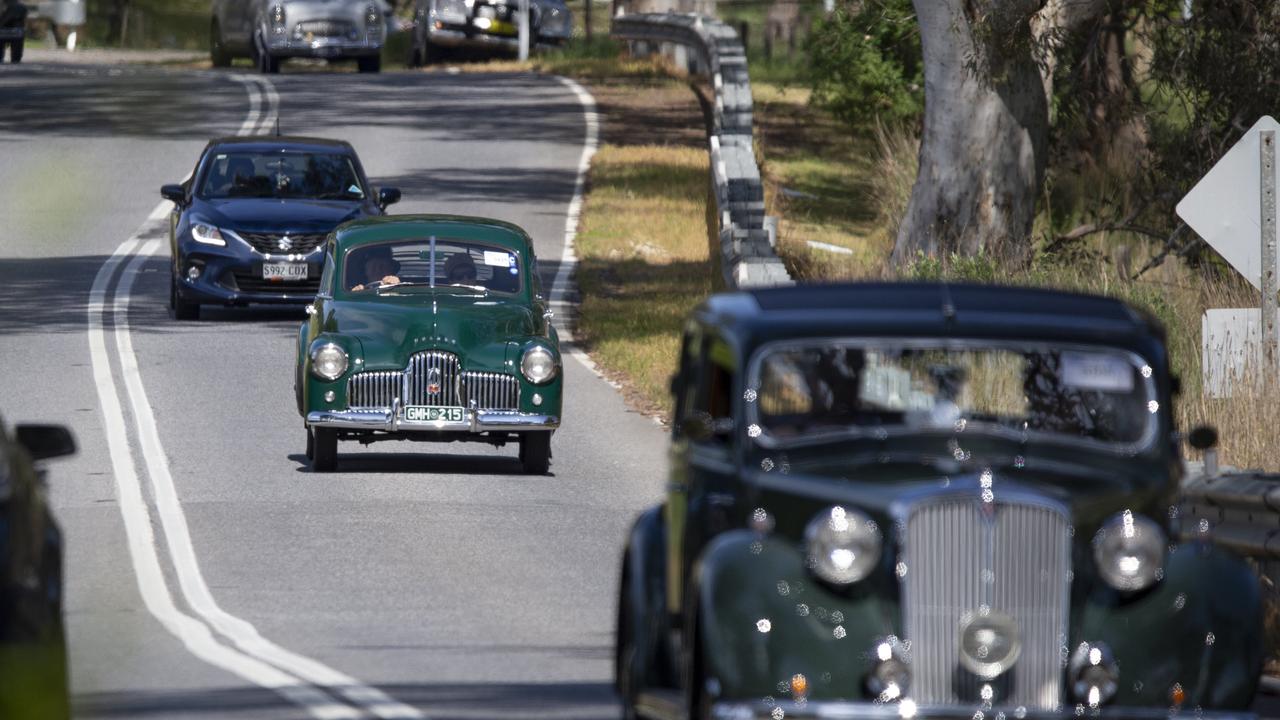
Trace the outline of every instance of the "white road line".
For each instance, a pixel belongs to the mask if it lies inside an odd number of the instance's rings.
[[[576,311],[576,304],[568,299],[571,276],[578,263],[575,250],[575,242],[583,204],[587,176],[593,156],[598,149],[599,135],[599,122],[596,101],[588,91],[575,81],[564,77],[556,77],[576,95],[583,108],[586,127],[586,135],[576,174],[574,193],[569,205],[566,215],[561,263],[553,280],[550,295],[550,304],[557,316],[556,328],[559,335],[569,346],[570,355],[595,375],[616,389],[621,388],[619,384],[604,376],[594,361],[574,343],[571,318]]]
[[[270,665],[220,644],[205,624],[178,609],[169,590],[159,558],[153,530],[129,444],[124,416],[106,348],[103,326],[104,297],[111,278],[120,264],[140,243],[136,236],[121,244],[99,271],[92,286],[88,306],[88,333],[92,365],[128,546],[139,590],[148,611],[197,658],[277,693],[306,709],[311,716],[323,720],[360,717],[350,707],[336,703],[325,694]]]
[[[237,74],[229,77],[243,84],[248,95],[250,105],[248,114],[236,134],[241,135],[250,135],[257,129],[261,115],[262,96],[260,87],[253,76],[241,75]]]
[[[380,718],[424,718],[422,713],[391,698],[379,690],[315,661],[285,649],[262,637],[253,625],[222,610],[215,600],[200,570],[186,519],[170,470],[170,466],[143,383],[130,335],[128,313],[131,290],[143,263],[160,248],[159,241],[151,241],[128,264],[118,285],[115,298],[115,333],[120,364],[161,525],[183,596],[197,615],[208,622],[215,631],[230,639],[240,650],[317,685],[337,693]]]

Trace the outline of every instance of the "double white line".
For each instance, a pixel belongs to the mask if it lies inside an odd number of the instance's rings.
[[[97,273],[88,303],[88,337],[93,369],[130,556],[142,598],[149,612],[197,658],[287,698],[318,719],[377,718],[424,718],[424,714],[349,676],[265,639],[251,624],[220,609],[200,571],[183,508],[179,500],[152,409],[148,401],[129,332],[128,313],[131,291],[143,264],[163,246],[168,227],[169,203],[161,202],[134,235],[120,245]],[[232,75],[249,93],[250,110],[238,133],[242,135],[269,130],[278,115],[279,97],[269,80],[258,76]],[[171,566],[188,611],[179,607],[169,587],[156,537],[152,509],[147,504],[130,437],[131,430],[145,471]],[[120,392],[112,368],[111,337],[125,393]],[[132,429],[127,423],[122,399],[126,399],[133,422]],[[118,274],[109,308],[107,303],[110,287]]]

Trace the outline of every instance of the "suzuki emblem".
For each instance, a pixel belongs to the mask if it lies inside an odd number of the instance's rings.
[[[292,249],[293,245],[293,240],[287,235],[283,235],[278,242],[278,249],[282,251],[288,251]]]

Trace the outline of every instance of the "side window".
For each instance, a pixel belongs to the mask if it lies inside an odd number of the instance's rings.
[[[332,245],[326,253],[321,278],[320,280],[318,294],[324,297],[332,297],[333,291],[332,285],[334,270],[334,257],[332,251]]]
[[[728,444],[734,425],[732,416],[733,404],[732,399],[735,370],[737,366],[734,348],[717,336],[709,336],[704,340],[703,365],[700,381],[696,411],[703,412],[710,417],[714,431],[708,442],[714,444]]]

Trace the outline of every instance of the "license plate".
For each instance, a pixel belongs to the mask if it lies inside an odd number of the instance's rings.
[[[305,280],[308,278],[308,265],[305,263],[264,263],[262,271],[264,280],[284,280],[288,281]]]
[[[404,410],[405,420],[413,422],[434,422],[439,421],[443,422],[460,423],[464,421],[464,409],[460,407],[426,406],[406,406]]]
[[[500,20],[493,20],[489,28],[489,32],[498,35],[509,35],[513,36],[518,34],[518,27],[513,23]]]

